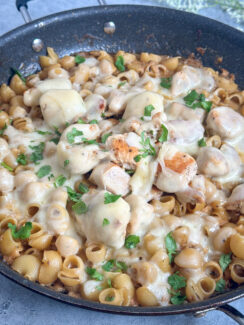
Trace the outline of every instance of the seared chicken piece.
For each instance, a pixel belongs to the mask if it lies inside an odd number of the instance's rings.
[[[207,128],[212,135],[217,134],[224,139],[232,139],[237,137],[243,133],[244,129],[244,119],[239,113],[228,107],[220,106],[222,107],[217,107],[211,110],[207,118]]]
[[[102,243],[106,245],[117,249],[121,248],[124,244],[126,232],[126,228],[130,219],[130,206],[124,199],[120,198],[113,203],[105,204],[105,195],[106,191],[102,190],[92,195],[84,195],[83,198],[84,202],[88,205],[88,210],[85,214],[75,215],[77,223],[77,230],[83,235],[87,238],[88,242],[95,242]],[[105,226],[103,226],[104,219],[107,219],[110,223]]]
[[[129,133],[115,135],[108,137],[107,141],[106,142],[106,148],[111,151],[111,160],[117,164],[121,165],[125,168],[130,169],[132,168],[135,169],[136,163],[134,159],[140,152],[139,151],[142,147],[140,143],[141,139],[136,133],[131,132]]]
[[[227,210],[235,211],[241,214],[244,214],[244,184],[239,184],[241,185],[236,186],[232,192],[230,197],[229,197],[225,206]]]
[[[154,210],[152,205],[148,204],[145,198],[141,196],[133,194],[130,194],[125,200],[129,203],[131,210],[131,218],[127,228],[127,232],[130,234],[135,234],[141,236],[145,234],[150,223],[152,222]]]
[[[109,162],[105,162],[100,164],[94,168],[91,175],[90,176],[89,180],[94,183],[99,187],[103,189],[107,190],[113,193],[114,194],[123,196],[129,193],[129,186],[130,176],[121,168],[117,165],[113,163]]]
[[[132,91],[126,92],[116,89],[114,91],[113,89],[108,98],[108,111],[106,111],[106,115],[109,116],[117,115],[123,113],[124,110],[128,101],[137,94],[143,90],[141,89],[140,89],[136,91]]]
[[[210,73],[206,70],[196,68],[189,66],[183,66],[182,70],[178,72],[173,75],[171,91],[173,96],[176,97],[180,95],[186,94],[190,91],[194,89],[203,89],[209,91],[213,90],[215,85],[215,83],[214,79]]]
[[[197,170],[197,166],[196,162],[193,157],[192,157],[186,153],[179,151],[173,144],[164,143],[161,148],[158,155],[158,176],[156,180],[155,184],[160,190],[171,193],[185,190],[190,182],[196,174]]]
[[[102,120],[102,118],[101,114],[104,113],[106,106],[106,101],[103,97],[103,96],[96,94],[91,94],[85,98],[85,105],[87,110],[86,115],[86,116],[89,121],[95,119],[98,121]]]

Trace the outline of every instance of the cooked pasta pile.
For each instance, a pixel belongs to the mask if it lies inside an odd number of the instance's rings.
[[[137,55],[120,51],[115,55],[98,51],[59,58],[52,48],[47,48],[48,55],[39,57],[42,71],[24,78],[17,69],[9,84],[1,84],[0,92],[0,251],[5,261],[16,271],[28,279],[70,295],[113,305],[134,306],[162,306],[202,300],[244,282],[244,172],[243,168],[244,150],[244,91],[239,90],[233,76],[223,69],[221,73],[205,67],[195,60],[144,53]]]

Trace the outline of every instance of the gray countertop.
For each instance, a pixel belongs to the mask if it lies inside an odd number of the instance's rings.
[[[176,316],[156,317],[147,317],[123,316],[108,314],[103,314],[98,312],[81,309],[55,301],[30,291],[20,286],[0,275],[0,325],[10,325],[14,324],[23,325],[47,325],[67,324],[71,325],[75,324],[100,325],[122,325],[130,323],[132,325],[154,325],[165,324],[169,325],[177,323],[190,325],[194,324],[201,325],[205,324],[214,325],[218,323],[231,325],[235,323],[224,314],[218,311],[209,312],[205,317],[199,318],[195,318],[191,316],[180,315]],[[29,7],[32,18],[34,19],[60,11],[86,6],[97,5],[97,1],[65,0],[36,0],[29,3]],[[0,36],[23,23],[22,18],[15,8],[15,0],[10,0],[6,1],[0,0]],[[238,26],[229,16],[217,8],[209,8],[200,11],[200,13],[224,22],[238,28]],[[110,0],[107,4],[121,4],[125,3],[149,5],[157,1],[114,1]],[[230,304],[244,313],[244,298]],[[164,1],[158,1],[162,6]]]

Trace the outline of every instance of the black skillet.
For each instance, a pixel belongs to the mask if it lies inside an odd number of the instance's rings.
[[[235,74],[237,82],[243,90],[244,86],[244,34],[238,30],[204,17],[180,11],[158,7],[128,5],[124,6],[108,6],[84,8],[60,13],[36,20],[18,28],[0,37],[0,82],[8,82],[11,67],[20,68],[25,75],[31,74],[40,68],[38,64],[38,56],[45,53],[45,46],[53,47],[60,56],[81,51],[99,50],[103,49],[109,52],[115,52],[120,49],[132,52],[148,52],[175,55],[187,56],[191,53],[199,54],[195,49],[199,47],[206,49],[205,54],[202,58],[204,66],[210,66],[216,69],[220,68],[216,63],[217,57],[223,57],[222,67]],[[244,324],[244,316],[232,307],[226,304],[244,296],[244,285],[232,290],[200,302],[186,304],[177,306],[157,307],[123,307],[99,304],[99,303],[71,297],[29,281],[21,276],[0,260],[0,273],[21,285],[51,298],[77,306],[107,312],[135,315],[165,315],[185,313],[191,313],[198,316],[202,315],[207,311],[217,309],[223,311],[233,318],[240,324]],[[26,21],[30,20],[27,10],[26,0],[17,0],[17,5]]]

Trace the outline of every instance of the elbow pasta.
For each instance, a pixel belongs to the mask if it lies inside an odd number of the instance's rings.
[[[9,84],[0,84],[0,253],[4,261],[20,274],[30,280],[74,296],[106,304],[122,306],[160,306],[199,301],[244,282],[244,191],[243,176],[244,152],[242,143],[244,139],[244,94],[227,71],[219,73],[192,60],[149,53],[133,54],[120,50],[114,56],[102,50],[61,57],[49,46],[46,56],[39,56],[41,71],[24,78],[19,74],[13,74]],[[179,276],[184,283],[180,289],[173,290]]]

